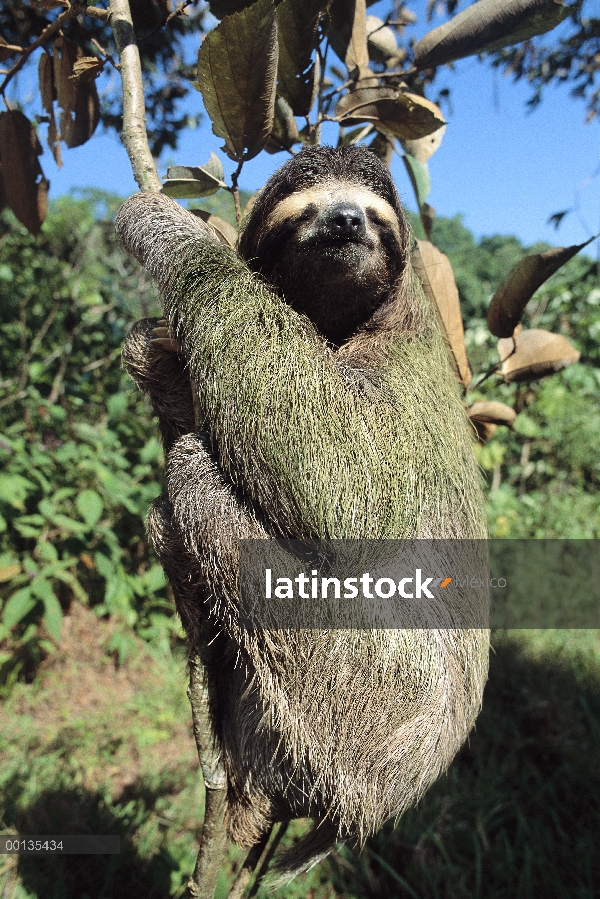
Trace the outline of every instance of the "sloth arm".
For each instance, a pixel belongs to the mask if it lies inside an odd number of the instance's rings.
[[[392,401],[360,395],[347,380],[334,355],[307,320],[292,310],[230,250],[217,242],[210,228],[163,195],[137,194],[120,209],[115,228],[122,244],[145,266],[159,286],[165,305],[165,316],[178,337],[196,386],[201,411],[209,426],[214,461],[236,489],[267,514],[278,533],[294,537],[398,537],[414,535],[423,500],[423,471],[440,471],[442,462],[435,465],[436,447],[441,443],[430,419],[434,414],[444,423],[446,442],[463,457],[456,465],[466,464],[476,474],[464,418],[439,332],[430,329],[423,339],[390,341],[383,365],[393,387]],[[464,482],[457,490],[464,495]]]

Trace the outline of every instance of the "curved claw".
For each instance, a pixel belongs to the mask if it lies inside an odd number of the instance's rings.
[[[177,340],[173,338],[165,320],[162,319],[157,322],[157,326],[152,329],[152,336],[151,338],[152,346],[170,352],[181,353],[181,348]]]

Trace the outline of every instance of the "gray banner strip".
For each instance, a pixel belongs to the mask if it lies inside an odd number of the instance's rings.
[[[55,855],[78,854],[104,854],[115,855],[120,853],[120,836],[114,835],[11,835],[0,835],[0,854],[34,854]]]

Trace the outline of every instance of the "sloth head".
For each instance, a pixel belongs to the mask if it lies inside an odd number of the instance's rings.
[[[273,175],[259,195],[240,236],[238,251],[252,269],[263,276],[294,309],[307,315],[326,338],[336,345],[342,344],[370,319],[377,310],[397,294],[409,256],[410,232],[393,182],[387,169],[369,149],[350,147],[312,147],[302,151]]]

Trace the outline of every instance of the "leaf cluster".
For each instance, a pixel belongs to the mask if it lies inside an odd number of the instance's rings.
[[[127,626],[168,647],[176,629],[161,567],[149,556],[142,519],[159,489],[162,448],[149,422],[149,409],[120,367],[120,349],[132,320],[152,310],[156,296],[137,268],[115,245],[110,221],[96,222],[99,200],[114,211],[115,200],[96,196],[96,202],[63,200],[54,205],[43,234],[35,240],[3,213],[0,246],[0,431],[0,599],[4,606],[0,620],[1,662],[6,677],[25,671],[60,638],[62,614],[73,599],[92,604],[98,614],[111,614]],[[114,651],[127,652],[122,639]]]

